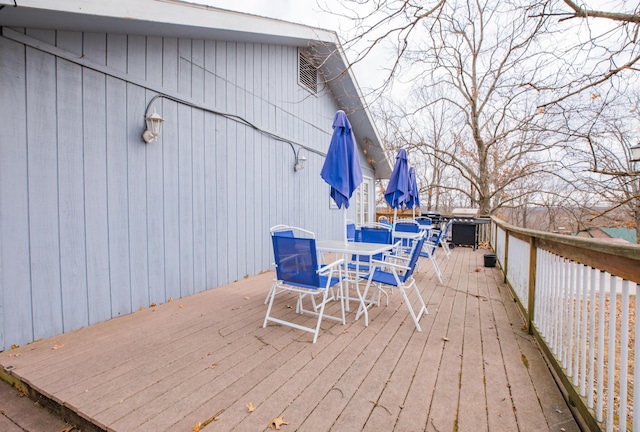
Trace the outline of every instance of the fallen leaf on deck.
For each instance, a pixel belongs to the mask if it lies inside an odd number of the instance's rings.
[[[56,341],[54,346],[51,348],[54,350],[56,350],[64,346],[64,345],[59,342],[61,341]]]
[[[290,423],[283,420],[283,417],[277,417],[270,423],[269,428],[272,429],[280,430],[280,426],[283,425],[287,425]]]
[[[250,297],[249,296],[245,296],[244,299],[246,300],[250,300]]]
[[[210,423],[219,419],[219,415],[225,410],[223,408],[211,417],[203,422],[199,422],[195,424],[192,428],[192,432],[199,432]]]
[[[168,302],[173,302],[174,301],[173,297],[169,297]]]
[[[215,363],[210,366],[209,365],[209,369],[214,369],[218,364],[217,362]]]
[[[141,306],[139,309],[139,311],[141,311],[145,310],[145,308]]]
[[[449,341],[449,338],[448,338],[444,336],[443,335],[442,340],[446,342],[447,341]]]
[[[480,272],[481,270],[480,266],[479,268],[478,266],[476,269],[475,267],[475,272]]]
[[[150,306],[151,307],[156,307],[156,304],[155,303],[151,303]]]
[[[251,402],[250,402],[246,404],[246,406],[248,410],[248,412],[252,412],[256,410],[256,409]]]
[[[286,305],[286,307],[291,309],[293,307],[290,305]]]
[[[186,306],[184,304],[180,304],[179,307],[180,308],[182,308]]]
[[[75,429],[77,429],[76,426],[72,425],[70,425],[65,428],[60,430],[59,432],[70,432]]]

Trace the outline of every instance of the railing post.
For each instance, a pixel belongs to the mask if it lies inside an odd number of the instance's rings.
[[[506,283],[508,282],[507,273],[508,266],[509,246],[509,232],[506,228],[505,231],[505,235],[504,256],[504,265],[503,269],[504,281]]]
[[[535,309],[536,274],[537,258],[537,251],[534,237],[530,237],[529,242],[530,246],[529,253],[529,267],[528,290],[528,302],[527,325],[527,330],[529,334],[533,334],[533,324]]]

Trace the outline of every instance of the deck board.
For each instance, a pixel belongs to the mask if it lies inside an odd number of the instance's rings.
[[[280,427],[285,431],[431,431],[472,430],[476,431],[579,430],[533,338],[522,330],[523,322],[498,269],[483,267],[483,251],[455,247],[449,260],[439,254],[444,283],[438,283],[430,261],[422,260],[415,276],[430,313],[421,319],[422,332],[417,332],[399,292],[391,293],[389,305],[371,308],[369,326],[354,320],[355,302],[347,316],[347,325],[325,320],[316,345],[309,333],[274,324],[262,327],[266,307],[264,300],[274,277],[272,271],[228,285],[153,307],[0,354],[0,366],[14,366],[10,374],[106,431],[185,431],[217,414],[220,418],[202,430],[267,430],[272,419],[281,416],[290,424]],[[295,314],[295,300],[281,296],[274,303],[274,310],[309,326],[315,317]],[[336,301],[327,307],[327,312],[337,315],[340,306]],[[252,413],[246,408],[249,402],[256,408]]]

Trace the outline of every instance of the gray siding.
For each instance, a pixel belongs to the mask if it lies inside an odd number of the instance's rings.
[[[293,172],[294,156],[289,144],[270,138],[239,122],[210,112],[214,110],[242,117],[262,129],[326,153],[337,103],[328,93],[312,96],[297,84],[297,47],[120,35],[5,29],[0,41],[0,217],[0,350],[85,326],[257,274],[270,268],[271,248],[268,227],[280,223],[303,226],[326,238],[339,238],[342,218],[339,211],[329,209],[328,187],[318,175],[325,159],[316,153],[300,150],[309,159],[303,172]],[[141,140],[147,103],[158,93],[175,95],[206,110],[163,98],[153,104],[165,121],[160,139],[147,145]]]

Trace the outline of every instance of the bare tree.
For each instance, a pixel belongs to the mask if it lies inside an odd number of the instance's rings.
[[[536,38],[546,20],[542,14],[536,21],[517,13],[517,9],[509,2],[476,1],[472,2],[450,2],[441,7],[437,16],[425,18],[421,29],[426,41],[410,50],[395,50],[404,54],[400,66],[412,84],[413,104],[409,105],[405,99],[401,115],[405,133],[410,136],[418,136],[422,152],[429,155],[437,164],[454,171],[460,182],[438,185],[465,194],[472,205],[478,206],[482,214],[490,214],[502,206],[515,202],[528,192],[519,190],[527,177],[551,171],[548,166],[550,140],[546,140],[546,128],[540,123],[547,120],[536,111],[537,91],[533,83],[544,79],[535,66],[543,60],[543,52],[537,44]],[[447,112],[446,118],[434,114]],[[441,125],[433,124],[436,117]],[[429,131],[420,134],[418,130]]]
[[[636,209],[638,175],[624,151],[607,154],[604,150],[612,141],[601,137],[614,132],[604,119],[618,117],[621,95],[632,93],[637,85],[636,64],[640,58],[640,46],[637,42],[639,17],[637,3],[622,1],[618,11],[602,11],[568,0],[541,0],[534,2],[511,0],[492,2],[486,0],[464,1],[460,0],[417,2],[398,0],[375,1],[343,0],[346,15],[354,21],[353,31],[346,40],[347,49],[356,49],[355,63],[363,61],[384,46],[387,77],[377,91],[386,90],[387,99],[379,100],[378,110],[393,152],[399,145],[411,150],[410,159],[415,155],[414,165],[421,167],[425,204],[438,206],[445,196],[449,202],[460,202],[461,195],[487,215],[505,209],[528,226],[534,207],[557,205],[577,219],[570,224],[578,229],[596,216],[593,208],[627,208],[638,224]],[[632,135],[627,131],[615,141],[628,149]],[[610,163],[603,169],[603,159],[619,161],[615,170]],[[625,107],[629,112],[638,108],[635,104]],[[594,109],[594,101],[603,103]]]

